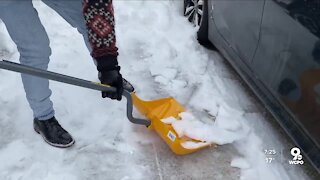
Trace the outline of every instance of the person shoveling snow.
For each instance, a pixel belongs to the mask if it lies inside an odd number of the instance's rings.
[[[113,86],[118,90],[114,93],[106,92],[102,92],[102,98],[107,97],[113,99],[121,100],[123,89],[133,93],[134,88],[129,82],[122,78],[117,58],[118,54],[118,49],[116,46],[116,40],[114,26],[115,26],[112,1],[106,0],[99,1],[93,0],[58,1],[48,0],[43,0],[43,2],[60,14],[63,18],[79,31],[82,35],[92,56],[96,62],[101,83]],[[32,3],[32,0],[20,1],[12,0],[14,1],[5,1],[0,3],[0,17],[6,26],[12,39],[16,43],[20,56],[20,62],[25,65],[46,70],[50,61],[51,49],[49,46],[49,40],[45,30]],[[36,132],[40,134],[47,143],[56,147],[69,147],[73,145],[75,141],[71,135],[64,129],[61,126],[56,119],[52,101],[50,100],[51,92],[49,88],[49,81],[46,79],[42,79],[32,76],[22,74],[22,79],[28,101],[34,116],[34,128]]]
[[[90,43],[89,49],[94,60],[96,61],[99,78],[102,84],[100,84],[51,72],[46,71],[48,66],[50,53],[49,40],[31,1],[31,0],[20,3],[14,1],[0,5],[0,17],[6,25],[10,35],[17,46],[20,53],[20,60],[21,64],[13,63],[6,61],[1,61],[1,68],[22,73],[23,82],[27,98],[34,115],[34,130],[41,135],[46,142],[51,145],[57,147],[69,147],[73,145],[75,141],[71,135],[59,124],[55,117],[55,112],[53,108],[53,104],[50,99],[51,94],[48,79],[54,80],[79,86],[102,91],[102,97],[121,100],[124,95],[127,99],[127,116],[130,121],[139,124],[155,129],[157,133],[161,136],[175,153],[180,154],[188,154],[209,145],[209,143],[199,143],[195,144],[190,141],[180,144],[185,140],[172,134],[171,127],[160,121],[161,119],[172,116],[176,117],[178,113],[186,111],[179,103],[172,98],[167,98],[150,101],[144,101],[138,98],[134,91],[133,86],[122,77],[117,59],[118,53],[118,48],[116,47],[115,26],[112,1],[104,0],[100,1],[90,0],[85,0],[83,6],[79,0],[71,2],[60,1],[54,3],[50,0],[44,0],[47,5],[56,11],[73,26],[76,27],[88,44]],[[132,103],[147,116],[149,120],[137,119],[132,117]],[[12,12],[21,12],[29,16],[17,16]],[[16,25],[28,27],[21,34],[20,29]],[[32,38],[25,34],[37,34],[36,38]],[[20,24],[16,23],[18,21],[24,22]],[[32,24],[32,29],[27,25]]]

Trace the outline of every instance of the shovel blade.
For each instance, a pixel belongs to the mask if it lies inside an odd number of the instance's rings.
[[[161,121],[163,119],[170,117],[179,118],[179,114],[182,112],[185,112],[185,108],[181,104],[171,97],[148,101],[141,100],[135,93],[131,93],[133,103],[137,110],[151,121],[150,129],[154,129],[166,143],[174,153],[181,155],[188,154],[197,151],[206,147],[210,145],[209,143],[202,143],[202,145],[195,148],[187,148],[182,144],[188,141],[189,142],[193,142],[197,143],[199,141],[188,138],[180,138],[177,134],[172,126]]]

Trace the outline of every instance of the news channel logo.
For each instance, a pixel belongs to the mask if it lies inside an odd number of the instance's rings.
[[[293,147],[290,151],[291,155],[293,156],[292,160],[289,160],[289,164],[294,165],[303,165],[304,163],[303,158],[301,154],[301,150],[297,147]]]

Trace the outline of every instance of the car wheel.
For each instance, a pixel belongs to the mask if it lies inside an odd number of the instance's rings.
[[[184,16],[186,16],[190,22],[196,26],[199,26],[199,29],[197,33],[198,42],[206,47],[212,47],[212,45],[208,38],[208,4],[207,0],[184,0]]]
[[[186,16],[188,18],[189,22],[193,23],[196,26],[200,26],[201,24],[203,13],[203,6],[204,0],[184,0],[184,16]]]

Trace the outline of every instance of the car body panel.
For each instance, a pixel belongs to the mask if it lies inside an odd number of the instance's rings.
[[[314,50],[319,46],[319,37],[313,33],[303,24],[293,17],[296,14],[290,14],[297,9],[288,10],[288,6],[281,6],[275,1],[267,1],[265,7],[261,33],[261,37],[256,55],[253,61],[253,70],[269,89],[294,115],[296,120],[310,135],[318,147],[320,143],[320,105],[316,100],[317,92],[316,85],[320,85],[320,61],[316,59],[313,54]],[[301,6],[297,8],[303,8]]]
[[[250,64],[255,52],[258,42],[259,38],[260,26],[262,15],[263,10],[264,0],[254,0],[256,1],[248,0],[242,0],[234,1],[211,1],[211,7],[215,9],[212,11],[212,15],[215,19],[214,23],[217,28],[219,33],[225,40],[229,45],[240,57],[243,60]]]
[[[222,30],[229,33],[221,33],[222,19],[216,16],[223,16],[230,15],[222,13],[228,11],[220,11],[217,13],[213,12],[219,8],[220,0],[208,0],[208,27],[209,29],[208,38],[233,66],[239,74],[247,83],[259,98],[276,118],[289,135],[304,152],[319,172],[320,166],[320,138],[320,123],[319,107],[320,97],[320,75],[319,71],[320,53],[319,33],[317,29],[320,17],[316,14],[309,11],[320,12],[320,5],[316,7],[319,11],[314,11],[314,6],[303,4],[311,1],[295,0],[296,1],[288,0],[282,1],[270,0],[266,0],[264,4],[262,20],[259,25],[259,36],[258,40],[251,37],[257,37],[257,31],[250,30],[246,31],[243,29],[249,22],[243,22],[244,26],[238,22],[232,25],[224,25],[223,28],[232,28],[235,30]],[[245,43],[256,44],[257,51],[252,52],[252,48],[233,48],[240,45]],[[232,14],[239,14],[244,10],[251,12],[246,8],[238,8],[233,10],[240,12]],[[304,18],[300,19],[302,15],[310,17],[308,19]],[[239,29],[241,33],[231,34]],[[243,52],[238,51],[249,51],[246,56]],[[234,0],[230,2],[242,1],[244,0]],[[252,33],[249,35],[243,35],[243,33]],[[243,36],[240,38],[236,38],[232,36]],[[317,22],[310,23],[310,19]],[[244,17],[241,21],[247,21]],[[234,40],[242,40],[238,43]],[[294,4],[299,2],[299,6]],[[305,7],[298,9],[296,7]],[[228,6],[232,6],[231,2]]]

